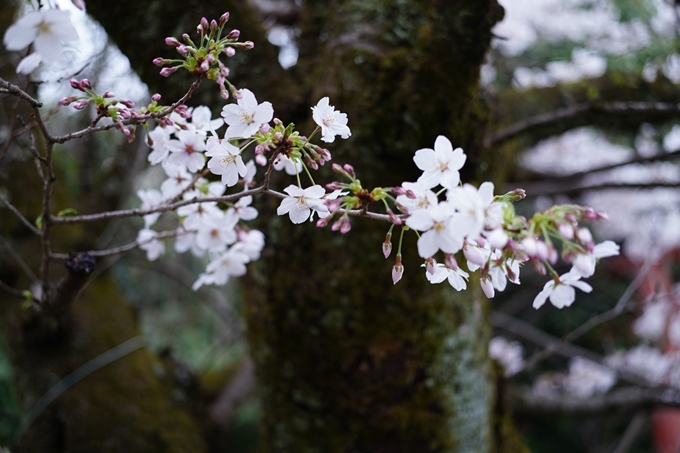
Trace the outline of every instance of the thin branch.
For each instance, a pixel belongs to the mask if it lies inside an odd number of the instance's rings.
[[[536,129],[553,125],[569,120],[576,119],[588,113],[596,113],[622,116],[629,115],[652,114],[660,114],[668,116],[680,116],[680,105],[673,103],[651,102],[585,102],[538,115],[518,122],[487,137],[484,142],[487,148],[495,146],[523,134],[531,132]]]
[[[16,96],[27,101],[31,106],[35,108],[39,108],[44,105],[29,95],[20,87],[16,85],[10,83],[4,79],[0,78],[0,87],[4,88],[6,93]]]
[[[83,252],[95,257],[104,257],[124,253],[134,249],[140,245],[157,240],[173,237],[194,232],[194,230],[181,231],[173,230],[171,231],[166,231],[158,234],[149,240],[145,241],[137,241],[137,240],[119,247],[96,251],[91,251]],[[64,260],[69,259],[70,254],[64,253],[50,253],[50,258]]]
[[[615,318],[624,312],[628,308],[628,304],[634,293],[644,280],[653,263],[653,259],[647,259],[635,278],[626,289],[613,308],[592,318],[567,334],[559,341],[552,343],[545,349],[536,353],[527,360],[524,366],[518,373],[530,370],[541,361],[567,346],[573,341],[589,331],[593,328],[609,321]]]
[[[287,198],[289,195],[270,189],[266,189],[264,185],[262,186],[233,194],[217,197],[195,198],[153,208],[144,210],[140,209],[135,209],[114,211],[110,211],[102,213],[77,216],[59,217],[52,217],[52,223],[55,225],[61,225],[81,223],[87,223],[110,219],[130,217],[139,217],[155,213],[173,211],[180,207],[197,203],[212,202],[232,202],[249,195],[263,194],[275,197],[281,199]],[[391,218],[387,215],[361,210],[350,210],[338,209],[337,213],[342,214],[346,213],[351,216],[369,218],[375,220],[391,222]]]
[[[569,184],[555,186],[549,182],[540,183],[526,184],[524,188],[527,198],[539,196],[556,195],[563,195],[576,196],[586,191],[595,191],[613,189],[642,189],[644,190],[662,188],[670,188],[675,189],[680,187],[680,182],[662,182],[640,183],[626,183],[608,182],[599,184],[583,185],[567,185]],[[515,187],[515,182],[510,186]]]
[[[192,84],[186,94],[177,101],[159,112],[141,115],[122,121],[122,125],[138,125],[143,123],[150,119],[156,119],[167,116],[190,98],[193,93],[200,85],[202,78],[198,77]],[[118,123],[114,123],[106,125],[93,127],[91,126],[79,131],[60,136],[50,137],[50,141],[54,143],[62,143],[85,136],[92,133],[112,129],[118,127]]]
[[[578,414],[595,414],[622,408],[639,408],[655,406],[680,407],[680,390],[672,388],[650,388],[626,387],[614,390],[604,395],[594,395],[587,398],[576,398],[571,395],[536,395],[530,387],[515,388],[512,393],[514,409],[520,412],[528,412],[560,415],[567,414],[571,415]]]
[[[10,203],[7,199],[0,195],[0,201],[14,214],[15,214],[24,225],[29,228],[30,231],[39,236],[42,233],[34,225],[23,216],[19,210]]]
[[[611,453],[627,453],[631,449],[634,442],[645,425],[646,416],[644,411],[639,411],[632,418],[616,447]]]
[[[24,272],[32,281],[34,284],[40,280],[38,278],[20,256],[14,251],[9,242],[0,235],[0,245],[3,245],[7,252],[12,256],[19,266]]]
[[[561,340],[541,330],[526,322],[504,313],[492,310],[490,319],[492,326],[504,330],[524,339],[544,348],[548,348]],[[592,361],[599,363],[603,363],[603,357],[597,353],[573,344],[567,344],[554,352],[568,358],[579,357],[585,357]]]
[[[13,296],[24,299],[24,295],[23,291],[15,289],[1,281],[0,282],[0,290],[2,290],[7,293]]]

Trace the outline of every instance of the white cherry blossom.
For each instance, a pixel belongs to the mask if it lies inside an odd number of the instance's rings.
[[[302,163],[299,159],[297,162],[293,161],[290,157],[286,156],[279,156],[281,157],[274,162],[274,169],[278,171],[283,170],[289,175],[293,176],[302,172]]]
[[[451,269],[446,267],[442,264],[437,264],[433,274],[426,271],[426,277],[430,283],[435,284],[440,283],[447,279],[450,285],[457,291],[465,290],[467,287],[466,282],[470,275],[461,269]]]
[[[417,150],[413,159],[418,168],[424,172],[422,176],[417,181],[428,188],[430,188],[440,185],[448,189],[452,189],[458,185],[460,181],[459,171],[466,161],[466,157],[461,148],[457,148],[453,150],[451,142],[445,136],[438,136],[435,141],[434,150],[426,148]]]
[[[158,232],[146,228],[139,231],[137,238],[138,246],[147,253],[147,260],[154,261],[164,254],[165,249],[164,242],[157,238]]]
[[[182,130],[176,134],[178,138],[169,141],[167,145],[171,153],[168,159],[168,163],[186,168],[189,172],[194,173],[203,168],[205,164],[205,159],[202,152],[206,150],[206,145],[203,136],[192,131],[186,130]]]
[[[439,249],[446,253],[457,253],[463,246],[463,236],[460,234],[453,209],[448,203],[443,202],[426,209],[418,210],[411,215],[406,220],[406,224],[411,228],[424,232],[418,240],[417,245],[419,255],[423,258],[428,258],[433,256]]]
[[[246,196],[241,198],[235,203],[233,207],[228,210],[228,212],[233,212],[236,217],[244,221],[254,220],[258,215],[257,209],[251,206],[250,206],[253,200],[253,196]]]
[[[205,273],[201,274],[196,282],[192,285],[192,289],[195,291],[205,284],[223,285],[227,283],[231,276],[243,276],[246,272],[246,265],[250,260],[246,254],[238,250],[230,249],[221,253],[207,265]]]
[[[302,189],[294,185],[290,185],[283,190],[290,196],[282,200],[277,210],[277,215],[282,215],[289,214],[290,220],[295,224],[299,224],[309,219],[313,211],[317,212],[320,218],[326,218],[329,214],[328,208],[322,199],[326,194],[325,189],[319,185],[315,185],[305,189]]]
[[[162,205],[164,201],[164,199],[160,191],[155,189],[138,190],[137,193],[142,202],[140,209],[147,210],[156,208]],[[161,214],[162,213],[154,213],[143,216],[145,227],[147,229],[157,221]]]
[[[186,189],[193,179],[193,176],[183,167],[167,163],[163,164],[163,168],[168,178],[161,185],[161,191],[165,199],[172,199]]]
[[[242,159],[239,148],[229,143],[227,139],[221,140],[214,137],[208,139],[206,156],[211,157],[207,165],[209,170],[214,174],[221,175],[222,184],[231,187],[237,184],[240,176],[245,176],[248,170]]]
[[[574,288],[578,288],[584,292],[588,293],[592,291],[592,287],[587,283],[580,281],[581,276],[575,273],[569,272],[559,277],[559,283],[552,279],[546,283],[542,291],[536,297],[533,302],[533,307],[536,309],[540,308],[546,301],[549,297],[551,303],[559,309],[570,306],[575,301],[575,292]]]
[[[229,126],[225,134],[225,138],[247,138],[252,136],[263,124],[268,123],[272,120],[274,111],[271,102],[265,102],[258,104],[254,94],[249,89],[240,89],[242,98],[237,100],[237,104],[229,104],[222,108],[222,115],[225,123]]]
[[[242,230],[238,232],[238,237],[239,241],[232,246],[232,250],[242,252],[248,256],[251,260],[255,260],[259,259],[262,250],[265,244],[265,236],[260,230],[254,230],[244,231]]]
[[[208,220],[203,222],[198,225],[198,231],[196,237],[196,245],[201,248],[206,250],[215,252],[223,250],[229,245],[237,241],[237,237],[235,227],[238,221],[238,218],[233,212],[219,217],[213,217]]]
[[[318,102],[316,106],[311,107],[313,114],[313,119],[317,125],[321,127],[322,136],[321,140],[328,143],[332,143],[337,135],[344,139],[351,137],[351,131],[347,125],[348,119],[346,114],[335,110],[334,106],[329,105],[329,97],[324,97]]]
[[[70,21],[70,11],[51,9],[47,10],[30,12],[9,27],[4,36],[4,43],[7,49],[11,51],[21,50],[33,44],[35,52],[22,60],[17,69],[18,73],[28,74],[36,68],[41,61],[63,65],[67,61],[61,46],[61,41],[72,41],[78,39],[78,33]]]
[[[416,198],[411,198],[406,195],[400,195],[396,197],[397,202],[407,210],[407,212],[412,213],[419,209],[424,209],[438,204],[438,200],[436,194],[426,186],[420,183],[404,182],[402,184],[402,188],[413,193]]]
[[[169,145],[171,132],[169,128],[168,128],[158,126],[148,133],[148,135],[152,143],[151,147],[153,151],[147,157],[148,161],[153,165],[167,161],[170,153]]]
[[[619,254],[620,247],[612,241],[608,240],[596,245],[593,249],[591,253],[577,254],[572,261],[573,265],[573,271],[584,277],[589,277],[594,274],[596,263],[599,258],[615,256]]]
[[[469,184],[451,189],[447,193],[447,199],[458,212],[457,223],[457,227],[463,235],[469,238],[476,238],[483,230],[486,217],[486,209],[491,203],[493,199],[493,184],[489,182],[484,182],[478,190],[473,186]]]

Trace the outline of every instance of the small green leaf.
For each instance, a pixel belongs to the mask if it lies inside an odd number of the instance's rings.
[[[42,214],[38,216],[35,221],[35,224],[39,231],[43,229],[43,218]]]
[[[77,215],[77,211],[73,208],[65,208],[57,213],[58,218],[59,217],[72,216]]]
[[[21,308],[24,310],[30,309],[33,305],[33,303],[34,297],[32,292],[28,290],[25,290],[22,292],[24,299],[21,304]]]

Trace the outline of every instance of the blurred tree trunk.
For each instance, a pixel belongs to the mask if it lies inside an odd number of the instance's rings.
[[[494,394],[487,348],[489,333],[486,303],[477,289],[458,294],[446,285],[431,286],[419,268],[414,235],[407,235],[404,247],[406,274],[396,287],[390,280],[391,260],[385,261],[379,249],[389,225],[354,219],[352,231],[344,236],[308,225],[294,226],[274,213],[276,203],[268,202],[267,246],[262,260],[251,267],[245,289],[251,352],[256,363],[264,414],[261,452],[488,452],[497,450],[493,417]],[[307,132],[312,130],[309,107],[328,94],[334,106],[349,114],[352,139],[331,145],[335,163],[353,163],[365,187],[397,185],[419,176],[411,157],[417,148],[432,147],[437,135],[445,135],[468,153],[466,179],[492,175],[494,168],[480,150],[488,113],[478,98],[479,70],[490,43],[491,28],[503,15],[495,0],[420,1],[412,0],[347,0],[331,2],[309,0],[302,4],[299,64],[286,73],[279,68],[260,27],[249,28],[254,22],[246,7],[226,2],[223,7],[232,11],[232,23],[263,52],[238,67],[236,87],[251,87],[260,100],[273,100],[277,116]],[[163,48],[162,37],[193,31],[201,15],[219,17],[213,2],[198,2],[182,6],[183,27],[164,33],[180,19],[164,2],[147,2],[142,9],[137,1],[88,0],[88,7],[136,68],[148,66],[152,57],[171,54]],[[139,70],[146,82],[155,87],[159,77]],[[279,175],[276,184],[280,188],[292,182]],[[140,24],[160,32],[140,31]],[[286,105],[275,101],[290,96]],[[145,59],[137,59],[142,48]],[[213,106],[221,101],[213,95]]]

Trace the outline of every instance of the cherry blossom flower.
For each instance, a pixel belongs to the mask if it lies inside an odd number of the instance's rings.
[[[575,273],[571,272],[561,275],[558,282],[552,279],[546,283],[542,291],[536,297],[533,302],[533,307],[536,309],[540,308],[546,301],[549,297],[551,303],[559,309],[570,306],[575,301],[575,287],[587,293],[592,292],[592,287],[587,283],[580,281],[581,276]]]
[[[290,195],[283,200],[277,210],[277,215],[283,215],[288,213],[291,221],[295,224],[299,224],[311,217],[312,211],[318,212],[320,218],[324,218],[328,216],[329,212],[328,208],[322,199],[326,194],[324,188],[319,185],[315,185],[305,189],[301,189],[293,184],[283,190]]]
[[[163,164],[163,168],[168,178],[161,185],[161,191],[165,199],[172,199],[184,191],[193,179],[193,176],[183,167],[167,163]]]
[[[411,215],[405,220],[408,227],[425,232],[418,240],[417,244],[419,255],[423,258],[428,258],[433,256],[439,249],[446,253],[457,253],[463,246],[463,237],[460,233],[454,214],[453,208],[445,201],[427,209],[418,210]]]
[[[153,165],[167,161],[170,151],[168,144],[170,140],[171,131],[167,128],[158,126],[148,133],[149,138],[152,144],[151,147],[153,151],[147,157],[148,161]]]
[[[302,163],[299,159],[297,162],[293,161],[290,157],[286,156],[282,156],[274,162],[274,169],[278,171],[284,169],[287,174],[293,176],[302,172]]]
[[[209,170],[214,174],[221,175],[222,184],[231,187],[237,184],[240,176],[245,176],[248,170],[242,159],[239,148],[231,144],[226,140],[219,140],[212,136],[207,143],[208,150],[205,154],[209,157],[212,157],[207,164]]]
[[[192,255],[199,258],[205,256],[206,250],[201,248],[197,246],[196,241],[196,233],[185,230],[183,226],[179,226],[177,230],[180,234],[175,238],[174,248],[177,253],[184,253],[189,250],[191,251]]]
[[[451,269],[446,267],[442,264],[437,264],[433,274],[426,272],[426,277],[430,283],[435,284],[440,283],[447,279],[450,285],[457,291],[465,290],[467,288],[466,281],[470,275],[461,269]]]
[[[318,102],[316,106],[311,107],[313,114],[313,119],[317,125],[321,127],[322,136],[321,140],[328,143],[334,142],[336,134],[345,140],[351,136],[351,131],[347,125],[348,119],[346,114],[335,110],[334,106],[329,105],[329,97],[324,97]]]
[[[240,230],[238,234],[239,241],[232,246],[232,250],[242,252],[248,256],[251,260],[255,260],[259,259],[262,250],[265,244],[265,236],[260,230],[252,230],[246,231]]]
[[[153,261],[157,259],[164,254],[165,248],[163,241],[157,238],[158,232],[145,228],[138,232],[137,241],[141,249],[146,251],[148,260]]]
[[[469,238],[475,238],[480,234],[483,228],[486,217],[486,208],[490,205],[493,200],[493,184],[489,182],[484,182],[478,190],[474,186],[467,184],[461,187],[456,187],[447,191],[447,199],[451,204],[459,213],[456,220],[457,227],[461,234]]]
[[[205,159],[201,151],[206,151],[206,145],[204,139],[201,135],[189,130],[182,130],[176,134],[178,139],[169,141],[167,146],[172,153],[168,159],[168,163],[186,168],[189,172],[194,173],[203,168],[205,164]]]
[[[164,200],[161,192],[155,189],[149,189],[145,190],[141,190],[137,191],[137,195],[143,201],[139,209],[146,210],[157,208],[163,204]],[[145,228],[150,228],[157,220],[160,217],[161,213],[152,213],[144,216]]]
[[[188,229],[197,229],[206,224],[212,224],[223,218],[223,211],[220,210],[215,202],[205,202],[203,203],[193,203],[188,205],[182,206],[177,209],[177,214],[184,218],[183,222],[185,227]]]
[[[247,138],[255,134],[262,125],[268,123],[272,120],[274,111],[271,102],[265,102],[258,104],[254,94],[248,89],[240,90],[242,97],[237,100],[237,104],[229,104],[222,108],[222,115],[225,123],[229,125],[224,138]]]
[[[247,196],[241,198],[235,203],[233,207],[228,210],[228,212],[233,212],[237,218],[242,220],[247,221],[255,219],[258,215],[257,209],[249,205],[252,203],[253,197],[251,196]]]
[[[399,195],[396,199],[399,204],[405,208],[407,212],[412,213],[419,209],[424,209],[438,204],[438,200],[436,194],[426,186],[420,183],[404,182],[401,187],[405,190],[410,192],[414,198],[412,198],[407,195]]]
[[[460,176],[458,171],[465,163],[466,157],[461,148],[457,148],[453,150],[451,142],[445,136],[438,136],[435,142],[434,149],[425,148],[417,151],[413,159],[417,167],[425,173],[417,181],[426,187],[430,188],[440,185],[448,189],[453,189],[460,183]]]
[[[66,59],[61,47],[61,41],[72,41],[78,39],[78,33],[70,21],[70,11],[52,9],[48,10],[29,12],[8,28],[4,36],[4,42],[7,49],[11,51],[21,50],[33,43],[35,52],[22,60],[16,71],[23,74],[29,74],[43,61],[49,63],[66,64]]]
[[[250,261],[249,257],[241,251],[230,249],[221,253],[207,265],[205,273],[201,274],[196,282],[192,285],[192,289],[195,291],[205,284],[223,285],[227,283],[231,276],[243,276],[246,272],[246,268],[245,264]]]
[[[614,256],[619,254],[620,247],[612,241],[608,240],[596,245],[593,249],[591,253],[577,254],[573,259],[573,271],[584,277],[589,277],[594,274],[596,263],[599,258]]]
[[[199,224],[196,239],[196,245],[203,249],[214,252],[224,250],[226,246],[236,242],[237,238],[235,227],[238,221],[238,217],[232,212],[218,217],[213,217],[206,221]]]

